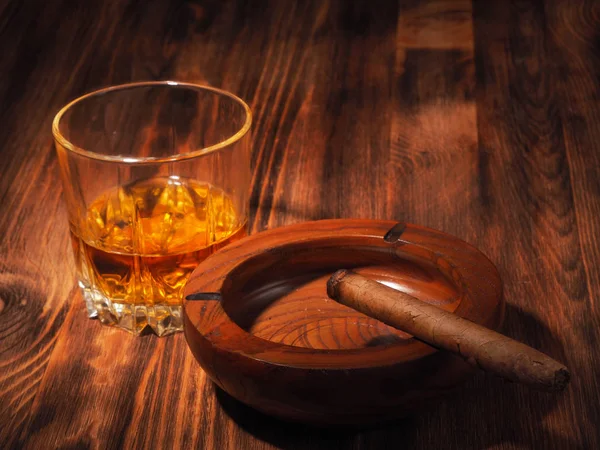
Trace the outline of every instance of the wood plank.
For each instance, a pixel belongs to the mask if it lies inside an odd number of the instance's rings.
[[[573,415],[583,429],[594,429],[600,421],[600,411],[595,405],[600,404],[600,386],[594,364],[589,362],[600,359],[600,351],[596,344],[600,336],[600,312],[598,302],[600,291],[600,248],[598,238],[600,231],[598,220],[600,208],[600,134],[597,125],[600,118],[598,70],[600,66],[599,42],[600,6],[597,2],[585,2],[574,4],[557,2],[546,5],[548,53],[553,56],[551,65],[559,104],[558,112],[566,151],[566,165],[569,171],[575,225],[578,232],[578,241],[572,244],[579,247],[579,254],[575,264],[571,263],[565,275],[558,277],[558,281],[565,284],[570,292],[577,290],[579,294],[564,304],[563,310],[573,327],[573,332],[566,335],[571,356],[578,370],[579,382],[574,384],[570,403],[575,406]],[[584,448],[600,447],[600,432],[581,433],[581,443]],[[576,285],[572,275],[574,266],[585,274],[578,274],[582,282]],[[561,417],[556,417],[551,424],[555,430],[561,429]],[[566,325],[561,319],[561,328]]]
[[[579,348],[584,344],[572,333],[563,331],[577,327],[585,295],[586,276],[582,262],[569,167],[559,111],[564,107],[556,92],[553,65],[554,54],[549,49],[544,7],[538,2],[498,2],[475,2],[475,31],[478,89],[477,99],[480,154],[480,193],[485,206],[482,210],[483,224],[481,238],[494,245],[488,253],[497,263],[505,284],[505,296],[509,305],[504,328],[506,333],[560,359],[576,374],[569,390],[560,396],[541,396],[518,388],[508,389],[490,397],[500,411],[512,404],[521,406],[509,416],[502,414],[485,416],[487,421],[494,420],[499,437],[512,435],[501,445],[543,448],[583,448],[584,438],[578,427],[566,425],[577,421],[576,392],[582,389],[581,362],[575,352],[564,350]],[[482,436],[475,446],[490,445],[490,436]]]
[[[458,21],[462,30],[472,30],[470,2],[427,2],[410,2],[403,6],[398,16],[397,40],[393,94],[395,105],[391,131],[390,159],[387,187],[387,215],[401,220],[431,226],[466,238],[472,225],[464,222],[472,217],[477,200],[477,130],[474,92],[475,84],[472,32],[463,31],[464,40],[452,43],[450,36],[454,36]],[[406,42],[405,35],[409,29],[412,42]],[[435,43],[444,40],[444,45]],[[465,16],[470,19],[464,24]]]
[[[472,5],[470,0],[432,0],[422,1],[414,0],[401,2],[401,11],[398,22],[397,41],[398,47],[406,49],[455,50],[463,50],[469,53],[473,52],[473,38]]]
[[[62,205],[56,162],[49,135],[51,114],[61,105],[54,94],[65,94],[64,75],[73,64],[66,59],[70,47],[66,41],[70,22],[61,16],[63,4],[57,3],[55,9],[43,5],[39,11],[46,20],[36,24],[36,16],[30,14],[34,5],[23,2],[9,5],[4,10],[6,20],[2,21],[2,37],[13,44],[2,51],[1,69],[7,76],[0,89],[0,99],[5,106],[0,113],[4,132],[0,133],[0,201],[6,213],[0,216],[1,252],[3,256],[0,265],[0,356],[0,415],[7,423],[0,427],[0,440],[10,448],[25,427],[30,409],[68,311],[70,301],[75,295],[73,279],[74,272],[64,209]],[[59,23],[65,24],[54,42],[48,38],[55,33]],[[62,45],[62,54],[55,54],[55,44]],[[93,35],[84,32],[82,36],[93,42]],[[97,12],[91,7],[90,14]]]

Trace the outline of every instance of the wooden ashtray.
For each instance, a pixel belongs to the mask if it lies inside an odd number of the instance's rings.
[[[341,267],[350,269],[491,329],[496,329],[502,322],[503,309],[501,280],[493,264],[479,251],[458,238],[427,228],[388,221],[360,220],[325,220],[278,228],[248,237],[221,250],[202,263],[193,274],[186,288],[184,305],[185,337],[195,357],[211,379],[233,397],[261,411],[284,419],[321,425],[340,424],[364,424],[401,417],[434,399],[467,379],[475,370],[458,356],[438,351],[406,334],[327,298],[326,283],[331,274]]]

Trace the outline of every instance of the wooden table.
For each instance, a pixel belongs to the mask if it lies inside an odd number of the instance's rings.
[[[69,1],[3,0],[0,6],[0,204],[0,448],[243,448],[600,449],[600,299],[600,89],[600,4],[593,1],[349,1],[343,0],[283,1]],[[240,405],[213,387],[195,362],[182,336],[136,338],[87,319],[75,276],[50,125],[57,108],[78,95],[106,85],[149,79],[173,79],[210,84],[232,91],[249,101],[255,114],[253,134],[252,232],[318,218],[345,217],[382,218],[415,222],[452,233],[479,247],[498,267],[504,281],[507,310],[504,332],[565,362],[574,374],[570,387],[561,395],[538,394],[482,374],[436,408],[391,426],[362,430],[315,430],[277,422]]]

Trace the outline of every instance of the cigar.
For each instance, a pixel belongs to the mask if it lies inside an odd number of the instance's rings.
[[[327,282],[327,291],[329,296],[338,302],[397,329],[409,333],[419,340],[441,350],[445,350],[459,355],[471,365],[511,381],[521,383],[540,390],[551,391],[562,391],[569,382],[570,374],[565,366],[546,355],[524,344],[423,301],[348,270],[338,270]]]

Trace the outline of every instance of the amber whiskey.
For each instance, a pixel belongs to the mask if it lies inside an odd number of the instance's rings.
[[[245,218],[240,217],[232,201],[220,188],[193,180],[178,177],[150,178],[110,191],[93,201],[88,209],[84,223],[70,227],[80,282],[90,316],[97,317],[104,323],[124,328],[138,335],[148,326],[159,336],[182,330],[181,309],[182,291],[191,273],[201,262],[218,249],[244,236],[246,232]]]

